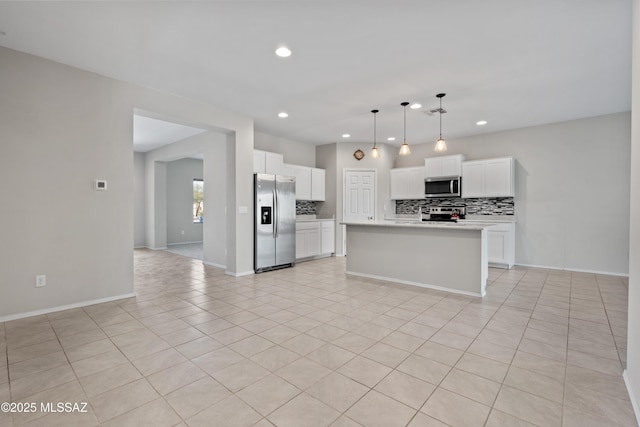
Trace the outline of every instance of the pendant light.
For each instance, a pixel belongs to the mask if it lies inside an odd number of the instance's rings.
[[[442,113],[445,112],[442,108],[442,98],[447,94],[443,93],[441,93],[436,95],[440,100],[440,107],[438,111],[440,115],[440,133],[439,138],[436,142],[434,149],[434,151],[439,152],[443,152],[447,151],[447,147],[445,141],[442,137]]]
[[[403,114],[404,118],[403,125],[403,142],[400,149],[399,154],[400,155],[409,155],[410,153],[409,145],[406,141],[406,108],[408,104],[409,106],[409,102],[403,102],[399,105],[403,106],[404,110]]]
[[[376,109],[370,111],[373,113],[374,120],[373,139],[373,147],[371,151],[371,157],[374,158],[379,158],[380,156],[379,151],[376,144],[376,114],[380,111]]]

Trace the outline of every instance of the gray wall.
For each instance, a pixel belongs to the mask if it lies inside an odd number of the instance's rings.
[[[515,214],[518,222],[516,228],[516,263],[521,264],[575,270],[595,271],[623,275],[628,273],[629,219],[628,221],[631,127],[629,112],[457,139],[447,140],[448,154],[465,154],[469,160],[512,155],[516,160]],[[412,154],[407,157],[396,156],[396,167],[424,165],[424,157],[434,157],[433,144],[411,145]]]
[[[343,219],[343,178],[345,169],[370,169],[376,171],[376,219],[383,218],[385,213],[393,213],[394,206],[389,198],[389,171],[393,166],[395,148],[382,144],[378,144],[380,155],[379,159],[373,159],[369,154],[372,147],[367,143],[336,143],[316,147],[316,155],[318,167],[326,169],[326,202],[318,204],[318,214],[325,215],[336,215],[336,255],[344,255],[343,246],[343,227],[339,224]],[[362,160],[358,161],[353,154],[358,148],[365,152],[365,156]]]
[[[196,159],[181,159],[173,161],[167,163],[167,244],[172,244],[190,242],[201,242],[203,239],[203,223],[194,223],[192,210],[193,198],[193,179],[203,179],[203,161]]]
[[[231,187],[226,196],[229,212],[227,220],[228,243],[227,272],[236,275],[252,272],[252,261],[246,254],[251,253],[253,245],[253,224],[251,216],[238,213],[238,206],[252,207],[252,178],[253,120],[223,109],[118,81],[26,54],[0,47],[0,192],[3,198],[0,208],[0,235],[3,243],[0,247],[0,321],[60,308],[129,296],[133,293],[134,179],[132,155],[133,115],[136,108],[157,112],[225,131],[225,139],[233,142],[226,162],[231,163],[226,178]],[[94,179],[108,180],[108,191],[94,191]],[[35,275],[47,275],[47,287],[35,288]]]
[[[632,122],[631,173],[631,203],[630,216],[631,220],[630,243],[630,262],[628,327],[627,368],[625,372],[625,378],[634,406],[636,417],[640,423],[640,225],[638,221],[640,217],[640,43],[633,42]],[[634,0],[633,7],[633,41],[640,40],[640,0]]]
[[[134,200],[134,247],[137,248],[145,247],[145,157],[144,153],[134,152],[134,180],[133,184],[134,194],[133,196]]]
[[[263,133],[259,132],[255,132],[254,137],[254,143],[255,149],[283,154],[285,163],[312,167],[316,167],[316,151],[315,146]]]

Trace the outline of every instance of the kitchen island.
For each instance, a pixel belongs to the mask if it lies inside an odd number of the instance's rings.
[[[487,239],[487,229],[495,224],[471,223],[423,222],[405,220],[364,222],[346,222],[346,245],[347,249],[346,266],[347,274],[367,277],[481,297],[485,295],[485,288],[488,274]]]

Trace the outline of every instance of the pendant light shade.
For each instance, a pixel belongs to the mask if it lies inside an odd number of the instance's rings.
[[[371,151],[371,157],[374,158],[379,158],[380,156],[379,151],[376,144],[376,114],[380,111],[378,110],[371,110],[371,113],[373,113],[374,120],[373,139],[373,147]]]
[[[436,95],[440,100],[440,108],[438,109],[440,120],[440,131],[439,138],[436,142],[434,149],[434,151],[439,152],[443,152],[447,151],[447,147],[445,141],[442,137],[442,116],[443,112],[447,112],[446,111],[442,109],[442,98],[447,94],[443,93],[441,93]]]
[[[400,149],[399,154],[402,155],[409,155],[410,153],[410,149],[408,144],[406,140],[406,108],[408,104],[409,106],[409,102],[402,102],[400,105],[404,107],[403,114],[403,142]]]

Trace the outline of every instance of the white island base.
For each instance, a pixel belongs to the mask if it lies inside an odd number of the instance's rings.
[[[484,297],[488,271],[487,244],[487,228],[491,224],[438,224],[377,221],[365,223],[346,223],[346,274],[361,276],[480,297]]]

